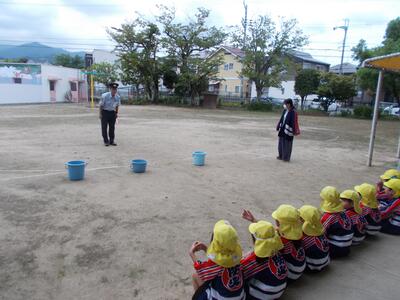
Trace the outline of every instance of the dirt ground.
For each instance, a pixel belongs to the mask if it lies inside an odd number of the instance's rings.
[[[274,128],[279,116],[274,114],[145,106],[123,106],[116,132],[117,147],[103,147],[97,110],[81,106],[65,105],[0,106],[0,299],[191,299],[192,291],[190,276],[193,270],[188,250],[194,239],[208,242],[214,223],[220,219],[228,219],[238,230],[244,251],[250,250],[250,239],[247,229],[248,223],[240,218],[241,210],[248,207],[259,218],[271,221],[271,213],[279,204],[289,203],[298,207],[305,203],[319,205],[319,192],[327,184],[343,189],[365,182],[374,183],[385,169],[396,166],[395,156],[400,128],[399,122],[379,122],[373,168],[366,168],[370,121],[336,118],[300,117],[302,135],[295,139],[291,164],[275,160],[277,140]],[[314,275],[305,275],[288,289],[283,299],[400,299],[400,239],[382,234],[354,250],[350,258],[334,261],[326,272]],[[81,158],[88,162],[85,181],[73,182],[68,180],[64,162]],[[134,175],[129,169],[130,159],[143,158],[149,161],[148,172]],[[191,152],[199,149],[208,152],[204,168],[191,165]]]

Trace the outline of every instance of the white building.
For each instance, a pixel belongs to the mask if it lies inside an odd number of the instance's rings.
[[[106,51],[107,50],[94,49],[92,53],[93,57],[93,63],[108,63],[113,64],[117,62],[118,58],[118,57],[114,52]]]
[[[80,102],[87,101],[87,91],[86,76],[78,69],[42,64],[14,63],[4,63],[0,62],[0,104],[34,103],[71,102]]]

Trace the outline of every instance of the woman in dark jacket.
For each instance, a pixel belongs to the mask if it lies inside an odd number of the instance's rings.
[[[296,114],[293,103],[292,99],[285,99],[284,102],[284,110],[281,117],[276,129],[279,133],[278,134],[279,138],[278,151],[279,155],[277,159],[289,162],[291,157],[292,147],[294,135],[296,134],[295,122]]]

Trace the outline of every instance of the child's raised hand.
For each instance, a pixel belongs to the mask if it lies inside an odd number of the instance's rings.
[[[257,221],[253,215],[249,210],[244,209],[242,213],[242,218],[249,221],[254,223],[257,222]]]
[[[202,250],[205,251],[207,251],[207,247],[204,243],[197,241],[195,241],[192,245],[190,251],[190,253],[194,253]]]

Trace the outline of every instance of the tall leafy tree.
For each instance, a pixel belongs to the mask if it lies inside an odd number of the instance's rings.
[[[365,40],[361,40],[356,46],[352,48],[353,54],[353,58],[359,61],[360,65],[364,60],[372,57],[385,55],[393,53],[400,52],[400,16],[388,23],[386,30],[384,39],[379,47],[370,48],[369,49]],[[369,94],[372,96],[375,94],[378,75],[378,70],[360,68],[357,72],[357,81],[359,86]],[[400,104],[400,75],[387,72],[383,84],[383,88],[387,97],[392,97]]]
[[[279,26],[268,16],[260,16],[254,20],[250,21],[250,25],[247,31],[247,35],[246,44],[243,44],[243,38],[244,32],[242,27],[235,27],[235,33],[232,37],[234,42],[245,51],[245,56],[243,60],[243,68],[241,75],[250,79],[255,85],[257,93],[257,99],[260,99],[264,88],[271,87],[280,87],[286,72],[290,66],[291,62],[288,56],[292,51],[306,44],[308,40],[303,33],[297,26],[297,21],[293,19],[288,20],[282,19]]]
[[[176,85],[175,91],[182,96],[190,96],[193,105],[195,102],[195,98],[208,88],[208,80],[215,79],[218,72],[217,68],[222,62],[222,57],[218,56],[214,56],[210,58],[205,57],[204,53],[213,49],[222,44],[227,35],[223,30],[214,26],[208,26],[207,21],[211,12],[203,8],[199,8],[194,18],[185,23],[178,22],[175,18],[175,9],[164,6],[159,6],[161,13],[157,20],[162,24],[164,36],[163,41],[163,45],[170,57],[176,59],[176,67],[179,73]]]
[[[111,64],[106,62],[102,62],[102,63],[93,64],[90,68],[91,71],[95,71],[93,77],[95,82],[101,83],[107,86],[109,83],[113,82],[118,81],[119,78],[118,73],[118,66],[114,64]]]
[[[301,109],[303,110],[304,105],[304,101],[305,101],[308,95],[316,93],[317,90],[319,86],[320,80],[320,74],[317,70],[311,69],[301,69],[297,74],[295,80],[295,87],[294,87],[296,94],[300,95],[301,99]]]
[[[123,82],[137,85],[142,84],[148,96],[152,102],[157,102],[159,95],[159,80],[161,76],[160,60],[158,54],[160,47],[160,43],[161,33],[157,24],[138,17],[134,22],[122,24],[120,28],[113,28],[107,32],[117,44],[115,51],[119,55],[123,77]]]
[[[321,78],[319,86],[317,90],[317,94],[323,99],[322,104],[326,112],[330,104],[335,101],[345,102],[357,94],[355,81],[353,77],[351,76],[340,75],[332,73],[322,73],[320,78]]]

